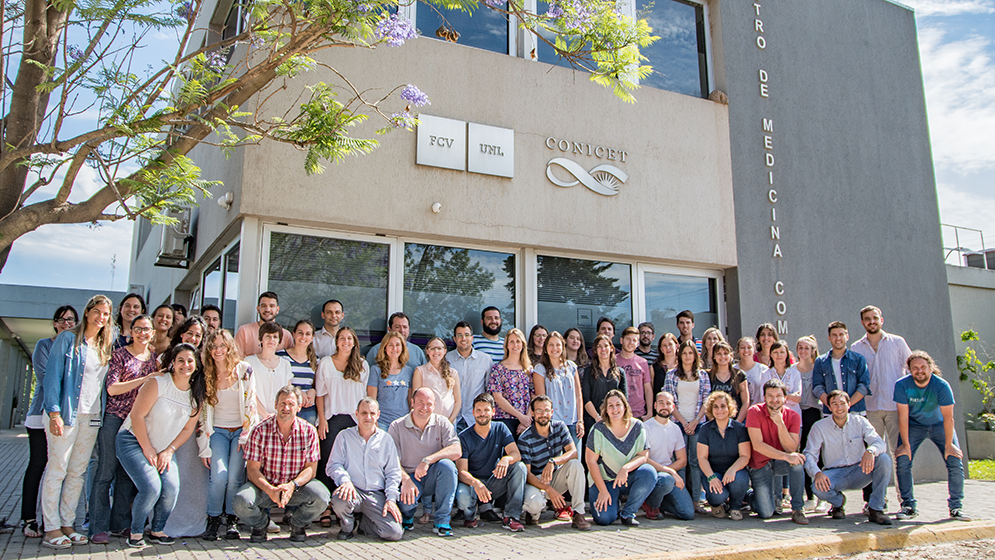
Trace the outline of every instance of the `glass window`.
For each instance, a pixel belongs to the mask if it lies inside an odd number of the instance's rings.
[[[647,64],[653,67],[653,73],[640,83],[646,86],[701,97],[708,97],[705,39],[704,10],[700,5],[673,0],[639,0],[637,17],[646,19],[658,40],[640,51],[648,59]]]
[[[403,307],[410,320],[410,338],[413,343],[423,346],[431,336],[440,336],[447,340],[451,338],[454,325],[461,320],[469,322],[476,333],[480,333],[480,313],[483,308],[494,305],[501,310],[504,325],[515,325],[515,254],[431,245],[408,243],[405,246]]]
[[[221,306],[222,275],[221,274],[221,259],[220,257],[205,270],[203,278],[203,297],[200,309],[207,305],[214,305]]]
[[[572,327],[579,328],[589,348],[596,335],[596,323],[600,317],[608,317],[615,322],[616,337],[624,328],[632,325],[631,288],[631,266],[626,264],[546,256],[537,256],[538,322],[550,330],[556,330],[562,333]]]
[[[290,329],[299,319],[308,318],[318,327],[323,323],[320,316],[322,304],[329,299],[339,299],[345,306],[345,319],[342,325],[352,327],[359,337],[365,354],[371,338],[378,341],[385,331],[389,266],[389,245],[377,243],[273,232],[270,237],[270,250],[268,268],[268,289],[279,295],[281,312],[276,320]]]
[[[536,39],[538,61],[568,68],[574,68],[569,61],[560,57],[552,47],[539,38]],[[537,13],[541,15],[547,13],[550,3],[541,0],[537,2]],[[555,44],[556,33],[545,31],[540,34],[551,42]],[[591,64],[594,64],[592,60]]]
[[[221,306],[222,310],[222,327],[233,330],[236,328],[236,321],[237,301],[239,285],[239,253],[240,245],[236,244],[226,255],[226,269],[224,289],[224,305]]]
[[[460,44],[509,55],[509,23],[506,15],[482,6],[472,14],[455,9],[447,9],[424,2],[418,2],[416,15],[418,29],[423,36],[447,40]],[[499,7],[507,9],[507,2]],[[459,37],[454,37],[453,30]]]
[[[698,338],[709,328],[718,325],[718,316],[716,290],[716,280],[711,278],[647,272],[644,276],[645,292],[645,315],[648,321],[653,323],[658,338],[667,331],[679,335],[676,326],[676,315],[684,309],[691,310],[695,315],[694,336]]]

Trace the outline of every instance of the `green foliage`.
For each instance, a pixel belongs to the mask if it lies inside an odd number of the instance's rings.
[[[995,460],[989,459],[984,460],[969,460],[969,478],[973,480],[980,480],[995,481]]]
[[[961,381],[970,381],[975,390],[982,396],[982,410],[975,415],[968,414],[966,422],[969,426],[977,429],[992,430],[995,425],[995,382],[992,375],[995,370],[995,361],[982,362],[973,347],[968,346],[963,354],[957,355],[957,363]],[[974,342],[980,345],[980,338],[977,332],[968,329],[961,334],[961,341],[966,342]]]

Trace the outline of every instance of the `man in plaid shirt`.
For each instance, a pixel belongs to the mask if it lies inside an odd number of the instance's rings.
[[[250,543],[266,542],[269,519],[268,508],[295,508],[290,520],[290,541],[303,542],[306,538],[305,528],[325,510],[330,498],[329,490],[316,479],[319,446],[316,428],[297,416],[304,395],[297,386],[287,385],[278,391],[276,397],[276,414],[257,424],[252,430],[244,450],[248,481],[234,497],[234,509],[239,518],[251,528]]]

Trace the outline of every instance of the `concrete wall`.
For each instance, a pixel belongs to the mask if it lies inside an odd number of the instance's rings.
[[[310,178],[303,172],[303,154],[286,146],[269,143],[246,151],[240,211],[260,218],[346,230],[501,244],[514,247],[540,246],[605,255],[626,255],[668,262],[695,263],[721,268],[736,265],[727,108],[711,101],[647,88],[637,92],[639,101],[633,105],[621,102],[608,90],[589,82],[584,73],[421,37],[399,48],[382,47],[374,51],[332,49],[319,55],[363,89],[413,83],[430,95],[433,105],[421,108],[428,114],[515,130],[515,177],[511,179],[415,165],[415,134],[398,131],[381,138],[382,146],[371,155],[347,159]],[[569,155],[587,169],[610,162],[630,175],[617,196],[600,196],[579,185],[568,189],[552,185],[545,175],[548,160],[566,155],[545,146],[548,137],[596,144],[628,151],[625,164],[585,155]],[[275,110],[296,103],[306,82],[334,79],[317,71],[293,82],[269,101]],[[357,129],[357,136],[373,137],[372,129],[384,125],[381,121]],[[385,112],[404,109],[400,100],[385,103]],[[429,210],[435,201],[444,205],[438,216]],[[386,92],[376,91],[370,97],[377,98]]]
[[[885,329],[905,336],[912,348],[926,349],[946,372],[956,371],[949,298],[942,258],[940,229],[914,16],[910,10],[883,0],[810,0],[745,2],[721,0],[717,4],[724,81],[729,97],[738,262],[731,298],[739,302],[741,330],[751,335],[759,323],[779,319],[787,322],[787,339],[815,333],[824,352],[828,346],[826,327],[834,319],[848,323],[852,341],[863,335],[858,310],[871,303],[883,309]],[[944,470],[917,471],[924,478],[944,478]],[[771,226],[779,227],[780,240],[772,238]],[[764,131],[764,118],[771,120],[772,130]],[[776,202],[769,201],[770,188],[776,191]],[[916,463],[939,465],[930,458]],[[784,257],[774,257],[776,246]]]
[[[983,362],[995,360],[995,316],[992,312],[995,307],[995,271],[990,270],[948,265],[946,268],[952,313],[953,332],[957,353],[961,354],[969,344],[961,341],[961,332],[974,329],[979,335],[982,342],[970,344]],[[981,397],[968,380],[960,383],[964,413],[976,414],[981,408]],[[955,378],[957,374],[955,369],[948,378]],[[995,376],[990,376],[991,380],[995,382]]]

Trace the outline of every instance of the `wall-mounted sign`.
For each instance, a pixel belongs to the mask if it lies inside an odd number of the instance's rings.
[[[466,170],[466,122],[445,118],[420,114],[417,132],[416,164],[458,170],[462,171]]]
[[[575,161],[564,158],[554,158],[547,163],[546,174],[550,182],[560,187],[568,188],[580,184],[599,194],[608,196],[618,195],[618,187],[628,179],[628,175],[617,167],[607,164],[599,165],[588,171]],[[553,172],[554,167],[558,167],[570,175],[572,180],[559,180]]]
[[[514,133],[512,129],[502,128],[473,123],[468,124],[468,149],[467,168],[470,172],[514,178]]]

